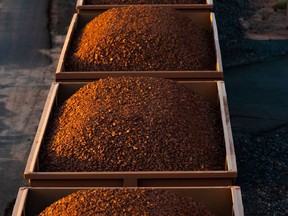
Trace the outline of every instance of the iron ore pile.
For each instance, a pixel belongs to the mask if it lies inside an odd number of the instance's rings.
[[[216,26],[210,2],[202,0],[161,0],[157,1],[149,0],[91,0],[89,1],[77,1],[76,9],[78,13],[73,16],[55,75],[56,82],[52,84],[26,166],[24,177],[29,180],[29,188],[20,188],[13,214],[46,215],[186,215],[208,216],[214,215],[205,205],[218,215],[242,215],[241,194],[239,188],[233,186],[237,173],[236,164],[224,83],[222,79],[222,66]],[[146,6],[140,5],[115,7],[83,5],[87,2],[91,4],[151,4]],[[163,7],[152,4],[190,4],[178,6],[167,5]],[[204,4],[196,6],[192,4]]]
[[[88,2],[86,3],[92,5],[109,4],[204,4],[207,2],[204,0],[86,0]]]
[[[209,31],[197,25],[187,16],[181,12],[171,8],[151,6],[144,7],[140,6],[130,6],[111,9],[101,14],[92,20],[80,31],[76,35],[71,44],[65,64],[65,71],[172,71],[211,70],[215,70],[216,61],[213,34]]]
[[[146,77],[123,77],[119,78],[108,78],[87,84],[67,100],[59,109],[55,111],[51,121],[40,156],[40,166],[42,171],[149,171],[167,171],[216,170],[223,170],[225,162],[225,150],[223,136],[219,111],[201,96],[183,85],[167,79]]]
[[[52,204],[40,213],[40,216],[51,215],[59,216],[60,215],[111,215],[162,215],[212,216],[213,215],[204,204],[193,201],[191,198],[178,195],[174,193],[163,190],[143,189],[124,189],[105,189],[81,190],[73,193],[59,200]]]

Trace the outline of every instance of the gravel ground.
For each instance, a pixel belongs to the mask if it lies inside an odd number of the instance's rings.
[[[283,126],[269,131],[265,131],[258,134],[254,134],[248,129],[243,131],[233,127],[233,135],[236,154],[237,158],[238,176],[236,184],[241,186],[242,195],[245,215],[287,215],[288,197],[287,191],[288,189],[288,173],[287,169],[288,153],[288,125]],[[239,17],[247,17],[253,14],[254,9],[249,7],[248,0],[226,1],[218,0],[214,2],[222,56],[224,70],[231,66],[237,66],[274,59],[282,55],[287,55],[288,51],[288,40],[272,40],[262,41],[243,39],[244,31],[239,22]]]
[[[240,17],[247,17],[252,16],[256,9],[249,6],[249,0],[225,0],[227,1],[219,0],[214,0],[214,11],[216,15],[218,31],[219,31],[219,37],[222,56],[223,65],[224,67],[237,66],[241,65],[254,63],[256,62],[270,60],[278,56],[288,54],[288,40],[273,40],[260,41],[247,39],[243,38],[245,32],[241,25],[239,21]]]
[[[235,129],[233,134],[235,145],[235,149],[237,156],[237,163],[239,175],[236,183],[241,186],[244,206],[246,215],[287,215],[288,197],[287,191],[288,189],[288,174],[287,170],[288,152],[288,126],[285,126],[278,129],[258,135],[250,135],[246,133],[235,132]]]

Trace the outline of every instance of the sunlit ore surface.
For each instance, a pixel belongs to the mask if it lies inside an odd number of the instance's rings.
[[[65,63],[65,71],[157,71],[161,70],[165,71],[206,70],[215,70],[216,66],[215,47],[214,46],[213,33],[196,24],[188,17],[181,12],[171,8],[147,6],[132,6],[128,7],[114,8],[103,13],[89,22],[83,29],[72,37],[71,45]]]
[[[178,170],[224,170],[225,160],[225,151],[222,127],[219,110],[207,101],[199,94],[176,82],[160,78],[152,78],[123,77],[119,78],[108,78],[87,84],[72,96],[60,107],[55,112],[51,119],[40,156],[40,169],[46,171],[105,171]]]
[[[81,215],[85,212],[85,215],[160,215],[168,215],[211,216],[213,215],[204,204],[195,201],[189,197],[170,192],[164,190],[142,189],[130,189],[124,188],[122,189],[105,189],[83,190],[76,192],[65,197],[52,204],[39,214],[40,216],[51,215],[53,212],[53,215]]]
[[[106,5],[104,4],[204,4],[207,2],[204,0],[86,0],[85,3],[85,5],[94,4],[98,5],[102,4]]]

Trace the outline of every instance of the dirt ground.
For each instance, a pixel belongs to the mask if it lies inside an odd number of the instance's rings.
[[[240,21],[243,27],[246,31],[245,37],[248,39],[259,40],[284,40],[288,39],[288,16],[286,10],[274,10],[273,7],[279,0],[252,0],[250,4],[255,10],[253,15],[247,19],[243,18],[240,18]]]

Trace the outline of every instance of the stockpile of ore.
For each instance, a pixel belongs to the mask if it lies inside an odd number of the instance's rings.
[[[47,113],[40,134],[46,130],[37,156],[36,175],[39,171],[43,177],[38,176],[30,182],[30,190],[41,191],[37,196],[29,194],[20,196],[21,202],[17,201],[15,207],[29,196],[28,205],[20,213],[29,212],[28,206],[39,197],[39,204],[49,203],[39,215],[182,215],[208,216],[214,215],[204,204],[194,201],[190,196],[194,196],[193,189],[195,177],[205,181],[203,185],[215,185],[222,180],[210,172],[188,172],[188,178],[179,179],[178,174],[170,173],[172,177],[161,178],[162,171],[225,171],[226,151],[220,109],[198,93],[190,89],[195,83],[190,81],[185,84],[164,78],[123,76],[125,77],[111,77],[91,82],[82,87],[62,104],[57,104],[71,89],[62,91],[60,85],[55,85],[47,104],[49,110],[53,100],[53,110],[49,115],[49,121],[46,126]],[[216,55],[213,35],[211,31],[197,25],[183,12],[167,7],[137,5],[110,9],[93,19],[81,29],[75,29],[74,36],[69,39],[68,51],[64,59],[65,71],[156,71],[175,71],[207,71],[216,69]],[[105,188],[80,190],[56,201],[68,188],[48,188],[52,186],[75,184],[80,187],[95,180],[106,181],[109,186],[109,173],[118,172],[131,172],[132,179],[123,179],[122,173],[116,173],[117,178],[130,188]],[[134,171],[161,171],[152,173],[152,179],[159,176],[160,187],[166,187],[166,180],[173,180],[172,184],[176,184],[174,191],[179,191],[178,187],[185,187],[187,196],[161,189],[133,188],[137,177]],[[205,4],[207,0],[85,0],[86,4]],[[73,174],[66,172],[108,172],[107,179],[87,178],[87,173],[80,173],[79,186],[75,177],[79,173]],[[218,205],[210,196],[204,200],[216,210]],[[77,84],[63,84],[76,89],[79,81],[85,79],[80,75],[75,80]],[[32,188],[38,184],[50,185],[45,188],[38,189]],[[82,25],[80,20],[88,17],[78,15],[78,27]],[[32,149],[38,149],[36,140]],[[235,213],[227,203],[229,212]],[[223,182],[229,180],[223,175]],[[224,199],[220,193],[218,199]],[[236,204],[239,197],[235,196]],[[211,176],[205,179],[207,173]],[[205,193],[196,197],[203,197]],[[52,174],[48,172],[60,172]],[[205,177],[200,177],[204,173]]]
[[[207,2],[204,0],[86,0],[87,4],[96,4],[94,5],[107,4],[204,4]]]
[[[40,216],[51,215],[96,215],[164,215],[210,216],[215,215],[209,211],[207,207],[200,203],[194,201],[190,198],[178,195],[177,194],[162,190],[144,189],[105,189],[81,190],[61,199],[57,201],[40,213]]]
[[[145,7],[141,6],[131,6],[127,7],[114,8],[107,11],[98,16],[91,21],[80,31],[76,35],[71,44],[65,64],[65,71],[158,71],[215,70],[216,61],[213,34],[209,31],[197,25],[188,17],[179,11],[169,8],[150,6]]]
[[[44,171],[148,171],[162,171],[223,170],[225,162],[225,150],[219,110],[201,96],[183,85],[167,79],[144,77],[140,78],[126,77],[119,78],[108,78],[87,84],[67,100],[52,116],[40,154],[40,169]]]

